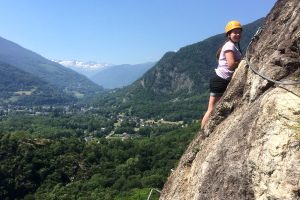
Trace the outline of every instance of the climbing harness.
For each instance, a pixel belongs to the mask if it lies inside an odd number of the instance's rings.
[[[258,72],[250,62],[248,58],[248,51],[249,47],[252,43],[254,41],[258,39],[261,32],[262,32],[262,28],[260,27],[259,27],[255,34],[252,38],[246,49],[245,60],[250,69],[256,74],[265,79],[276,84],[283,85],[295,85],[300,84],[300,81],[280,81],[274,80]]]
[[[149,196],[148,194],[147,200],[150,200],[151,196],[154,190],[155,191],[159,193],[161,193],[161,191],[155,188],[152,188],[150,191]]]

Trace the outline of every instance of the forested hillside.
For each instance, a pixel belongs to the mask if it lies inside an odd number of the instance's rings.
[[[161,188],[170,172],[170,169],[174,167],[185,148],[197,131],[198,124],[182,129],[182,128],[167,132],[160,132],[156,137],[144,137],[133,139],[122,140],[100,138],[88,141],[71,133],[69,134],[48,136],[36,131],[44,129],[41,121],[32,125],[41,127],[27,129],[21,125],[28,122],[25,118],[19,120],[19,126],[14,126],[14,131],[7,133],[10,122],[1,122],[0,137],[0,163],[1,167],[0,172],[0,199],[36,199],[40,200],[49,199],[83,199],[96,200],[100,199],[105,200],[119,199],[125,200],[146,198],[151,188]],[[60,131],[58,129],[52,129],[49,126],[50,132]],[[61,120],[56,118],[57,123]]]
[[[8,64],[4,63],[0,63],[0,72],[1,76],[0,83],[0,105],[10,104],[19,105],[28,105],[26,106],[35,105],[49,105],[69,103],[76,100],[71,95],[63,94],[63,90],[42,80],[41,79]]]
[[[97,85],[84,76],[77,73],[72,70],[66,68],[41,56],[36,53],[22,47],[17,44],[5,39],[0,37],[0,62],[6,63],[30,74],[44,81],[64,90],[66,92],[76,94],[74,93],[87,94],[101,90],[101,87]]]

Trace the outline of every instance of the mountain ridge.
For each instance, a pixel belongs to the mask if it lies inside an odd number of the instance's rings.
[[[98,72],[89,78],[91,79],[91,80],[107,89],[111,89],[120,88],[127,86],[131,84],[138,79],[151,68],[154,66],[155,62],[146,62],[148,63],[144,63],[132,65],[128,64],[120,65],[109,66]]]
[[[85,77],[77,73],[43,57],[40,55],[17,44],[4,38],[0,37],[0,61],[2,62],[18,68],[24,71],[34,75],[49,83],[65,90],[66,91],[74,92],[89,93],[93,91],[101,90],[101,88]]]
[[[104,63],[99,63],[91,61],[88,62],[75,60],[52,60],[58,63],[79,73],[89,78],[90,80],[106,89],[112,89],[121,88],[127,86],[131,84],[139,78],[148,70],[153,66],[154,66],[155,62],[149,62],[137,64],[129,64],[115,65]]]

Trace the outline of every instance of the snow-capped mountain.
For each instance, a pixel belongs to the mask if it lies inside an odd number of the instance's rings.
[[[112,66],[111,64],[103,63],[99,63],[91,61],[88,62],[75,60],[53,60],[53,61],[58,63],[79,73],[84,75],[88,77],[90,77],[102,70],[110,66]]]
[[[131,84],[139,78],[147,71],[154,66],[156,62],[147,62],[149,63],[144,63],[132,65],[127,64],[108,67],[98,72],[94,75],[90,77],[90,79],[99,85],[107,89],[121,88],[125,86],[127,86]]]
[[[75,60],[52,60],[81,74],[85,75],[87,77],[95,83],[107,89],[121,88],[128,85],[132,83],[139,78],[148,70],[155,65],[156,62],[151,62],[133,65],[126,64],[122,65],[114,65],[105,63],[87,62]]]

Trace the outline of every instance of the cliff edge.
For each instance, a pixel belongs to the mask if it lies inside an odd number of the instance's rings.
[[[164,186],[160,200],[210,200],[229,199],[240,200],[257,199],[261,200],[270,199],[300,199],[300,56],[300,4],[298,0],[278,0],[264,21],[261,32],[254,38],[248,49],[245,61],[241,62],[224,95],[217,105],[204,132],[199,133],[190,145],[182,157],[176,169],[170,175]]]

